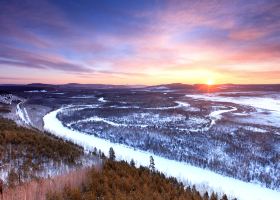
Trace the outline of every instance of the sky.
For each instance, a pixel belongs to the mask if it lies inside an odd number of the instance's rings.
[[[21,84],[38,82],[58,84],[71,83],[85,83],[153,85],[171,83],[182,83],[191,84],[212,82],[218,84],[225,83],[248,84],[267,84],[280,83],[280,0],[223,0],[219,1],[213,0],[171,0],[167,1],[161,0],[79,0],[0,0],[0,83],[12,83]]]

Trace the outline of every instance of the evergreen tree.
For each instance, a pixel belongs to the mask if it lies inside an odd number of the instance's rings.
[[[224,195],[223,195],[221,200],[228,200],[227,196],[226,195],[225,193]]]
[[[151,155],[150,157],[150,163],[149,168],[153,173],[155,170],[155,166],[154,159]]]
[[[102,152],[99,148],[98,154],[99,158],[102,158]]]
[[[110,147],[109,152],[109,159],[111,160],[115,160],[116,156],[115,157],[115,153],[112,147]]]
[[[211,195],[210,200],[218,200],[217,194],[213,192]]]
[[[130,164],[132,167],[135,167],[135,163],[134,159],[131,159]]]
[[[204,194],[203,199],[204,200],[209,200],[209,196],[207,190]]]
[[[95,148],[94,146],[93,155],[97,155],[98,152],[96,146]]]

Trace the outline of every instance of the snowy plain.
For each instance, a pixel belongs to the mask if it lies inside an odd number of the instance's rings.
[[[220,175],[205,169],[198,168],[182,162],[171,160],[155,155],[152,153],[139,150],[120,144],[110,142],[110,141],[103,139],[81,132],[67,128],[57,118],[58,113],[63,112],[67,108],[72,106],[67,106],[51,112],[44,116],[43,120],[44,122],[44,129],[57,136],[73,142],[85,148],[85,150],[91,151],[95,148],[102,150],[107,156],[110,147],[114,148],[117,160],[124,160],[129,162],[133,158],[136,162],[137,166],[141,165],[145,166],[149,166],[149,155],[154,157],[156,169],[168,176],[174,176],[187,185],[190,184],[195,184],[198,189],[204,190],[206,189],[210,192],[213,190],[225,193],[231,197],[235,197],[241,200],[275,200],[280,199],[280,192],[266,188],[256,184],[244,182],[236,179]],[[215,113],[216,117],[222,113]]]
[[[255,108],[256,111],[250,116],[250,113],[234,113],[234,115],[239,116],[245,116],[247,117],[246,121],[253,123],[267,125],[271,126],[280,127],[280,94],[274,95],[269,94],[271,95],[256,96],[258,97],[252,96],[221,96],[220,93],[212,93],[210,94],[203,94],[185,95],[186,97],[190,97],[190,98],[209,101],[216,102],[222,102],[233,103],[235,104],[249,106]]]

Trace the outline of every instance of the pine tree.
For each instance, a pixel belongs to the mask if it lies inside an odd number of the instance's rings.
[[[135,163],[134,159],[131,159],[130,164],[132,167],[135,167]]]
[[[115,157],[115,153],[112,147],[110,147],[109,152],[109,159],[111,160],[115,160],[116,156]]]
[[[207,190],[204,194],[203,199],[204,200],[209,200],[209,196]]]
[[[99,148],[98,154],[99,158],[102,158],[102,153],[103,153]]]
[[[96,147],[94,147],[94,149],[92,153],[94,154],[92,155],[97,155],[98,152]]]
[[[228,200],[227,196],[226,195],[225,193],[224,195],[223,195],[221,200]]]
[[[150,157],[150,163],[149,168],[153,173],[155,170],[155,166],[154,159],[151,155]]]
[[[218,200],[217,194],[213,192],[211,195],[210,200]]]

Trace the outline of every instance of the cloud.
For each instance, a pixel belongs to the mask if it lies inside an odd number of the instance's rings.
[[[213,73],[244,77],[240,75],[239,69],[246,67],[244,73],[249,74],[251,72],[260,77],[260,73],[255,72],[262,68],[266,77],[271,77],[268,72],[275,72],[275,68],[279,62],[280,42],[279,38],[280,22],[280,1],[194,1],[196,0],[140,3],[135,2],[114,4],[99,3],[90,1],[82,4],[77,2],[37,1],[10,1],[0,1],[0,66],[16,66],[22,69],[29,68],[45,70],[51,69],[86,78],[94,76],[106,77],[112,76],[128,80],[133,76],[143,80],[171,72],[177,74],[194,71],[212,71]],[[232,68],[229,73],[228,67]]]
[[[53,69],[62,71],[77,72],[89,72],[92,70],[88,68],[81,65],[70,62],[66,60],[62,57],[55,55],[56,56],[51,55],[34,53],[35,52],[30,52],[19,49],[7,47],[5,48],[0,49],[0,65],[5,66],[13,65],[16,66],[25,68],[46,69]]]

